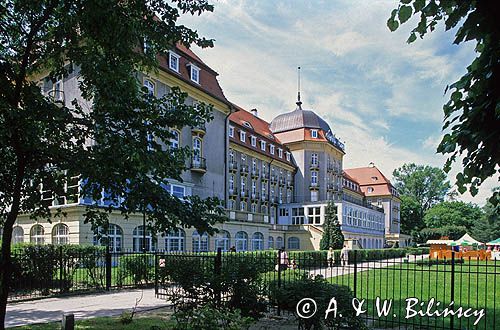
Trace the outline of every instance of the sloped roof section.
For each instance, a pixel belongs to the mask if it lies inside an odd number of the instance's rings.
[[[393,195],[397,196],[397,194],[393,193],[395,190],[390,181],[376,166],[368,166],[370,167],[365,167],[348,169],[344,169],[344,173],[359,183],[360,187],[363,192],[367,197],[374,196],[380,196]]]
[[[244,123],[248,123],[252,126],[255,133],[263,136],[269,139],[273,140],[277,143],[281,142],[275,137],[270,129],[268,122],[260,118],[255,116],[241,107],[233,103],[233,107],[238,111],[232,113],[229,117],[230,121],[241,126],[245,126]]]
[[[311,110],[304,110],[297,108],[296,110],[283,114],[279,115],[272,120],[270,127],[271,130],[275,133],[283,132],[296,129],[305,128],[314,128],[321,129],[327,132],[331,131],[330,126],[324,120]]]

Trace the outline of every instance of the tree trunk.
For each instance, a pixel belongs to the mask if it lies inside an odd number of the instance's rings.
[[[23,159],[18,163],[16,177],[13,189],[11,209],[4,224],[0,257],[0,330],[5,329],[5,323],[6,309],[10,283],[9,284],[12,270],[11,263],[11,244],[13,227],[19,213],[20,207],[22,183],[24,178],[25,170],[25,163]]]
[[[10,246],[12,235],[12,225],[8,226],[5,226],[2,237],[2,243],[0,261],[0,329],[5,329],[5,323],[6,309],[9,290],[11,273],[12,269],[11,264],[11,246]]]

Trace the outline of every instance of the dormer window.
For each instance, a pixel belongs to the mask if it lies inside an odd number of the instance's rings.
[[[229,137],[232,137],[230,138],[234,137],[234,127],[230,126],[229,127]]]
[[[290,161],[290,152],[286,152],[286,160],[289,161]]]
[[[174,71],[179,72],[179,68],[180,56],[172,51],[170,51],[169,54],[169,68]]]
[[[196,66],[192,64],[189,65],[190,69],[190,77],[191,81],[192,81],[198,84],[200,83],[199,81],[200,69]]]
[[[283,151],[280,147],[278,150],[278,154],[279,158],[283,158]]]
[[[270,145],[270,152],[273,156],[275,152],[275,146],[274,145]]]
[[[367,190],[368,193],[372,193],[374,191],[373,187],[368,187]]]
[[[266,142],[261,140],[260,142],[261,148],[262,151],[266,151]]]
[[[256,147],[257,142],[257,138],[255,136],[251,136],[251,145],[254,147]]]
[[[244,122],[243,125],[244,126],[248,128],[253,129],[252,125],[248,122]]]
[[[377,181],[378,179],[378,177],[376,176],[374,176],[372,177],[371,178],[372,181]]]
[[[246,142],[246,132],[242,131],[240,131],[240,141],[242,142]]]
[[[314,138],[318,138],[318,130],[314,129],[312,130],[311,131],[311,137]]]

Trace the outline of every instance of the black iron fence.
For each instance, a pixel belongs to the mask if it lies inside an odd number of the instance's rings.
[[[340,299],[340,288],[345,288],[352,299],[349,307],[359,313],[359,317],[374,328],[392,328],[404,326],[414,329],[496,329],[500,326],[500,316],[497,305],[500,300],[500,262],[495,260],[479,260],[455,258],[454,254],[449,259],[429,259],[426,250],[392,249],[350,251],[345,258],[341,258],[340,251],[335,251],[333,257],[325,251],[290,251],[283,253],[276,251],[197,253],[182,253],[160,252],[144,253],[127,251],[114,253],[104,248],[72,249],[57,247],[41,249],[13,250],[13,274],[9,300],[13,301],[61,294],[97,291],[135,287],[155,287],[156,297],[175,303],[198,305],[209,301],[218,304],[228,303],[239,308],[251,308],[257,310],[264,306],[268,312],[298,314],[286,289],[299,290],[304,279],[319,278],[332,288],[332,298]],[[306,287],[303,291],[295,292],[295,298],[318,298]],[[316,312],[325,315],[325,309]]]
[[[12,255],[12,262],[13,266],[11,280],[9,300],[14,301],[46,297],[55,295],[96,291],[104,291],[112,289],[154,286],[154,254],[128,251],[112,252],[105,248],[74,249],[66,249],[63,245],[52,249],[34,247],[28,249],[13,250]]]
[[[336,288],[347,288],[350,292],[349,306],[366,323],[376,328],[395,328],[403,326],[412,329],[497,329],[500,324],[497,303],[500,299],[500,262],[493,260],[479,260],[455,258],[443,259],[429,259],[427,254],[420,255],[410,254],[401,257],[385,258],[378,260],[366,260],[365,251],[350,251],[348,258],[342,259],[337,251],[330,260],[326,252],[289,252],[280,258],[277,251],[255,253],[235,253],[228,252],[206,255],[194,255],[165,253],[156,255],[155,288],[158,297],[174,303],[181,299],[188,299],[194,304],[205,303],[195,298],[202,296],[207,300],[222,303],[230,302],[238,293],[234,281],[254,281],[255,272],[259,273],[259,296],[265,300],[268,310],[277,313],[293,313],[298,316],[296,306],[290,307],[290,301],[281,301],[276,291],[301,288],[297,283],[305,279],[318,278]],[[319,298],[314,296],[308,297],[309,292],[305,287],[302,298]],[[342,292],[345,297],[345,290],[335,289],[331,292]],[[327,310],[317,310],[324,316]],[[344,299],[337,297],[333,294],[331,298]]]

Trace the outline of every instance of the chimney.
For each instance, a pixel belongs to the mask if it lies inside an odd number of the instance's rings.
[[[369,165],[370,168],[376,167],[375,166],[374,162],[370,162]]]
[[[256,108],[251,109],[250,112],[254,115],[252,116],[258,117],[258,112]]]

